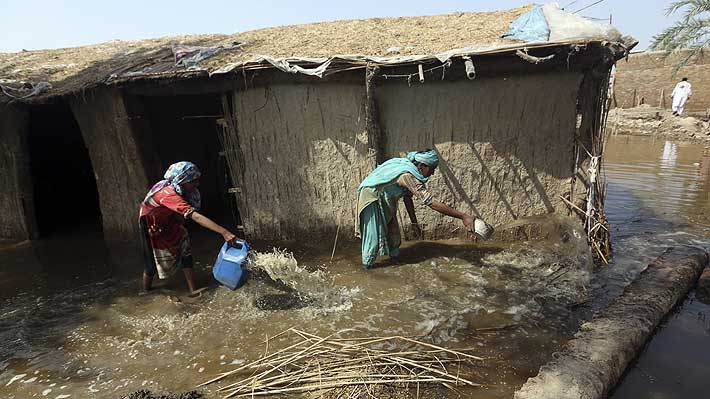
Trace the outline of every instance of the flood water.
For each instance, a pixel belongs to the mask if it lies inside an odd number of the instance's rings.
[[[272,269],[272,279],[258,273],[236,292],[215,286],[198,298],[187,298],[184,280],[180,276],[162,283],[155,294],[139,295],[141,262],[134,248],[85,235],[67,236],[33,242],[0,243],[0,396],[10,398],[117,398],[142,388],[158,393],[187,391],[220,372],[231,370],[264,354],[264,340],[292,327],[323,336],[348,327],[350,336],[406,335],[451,348],[475,348],[474,354],[486,359],[477,365],[475,380],[485,387],[436,392],[437,397],[507,398],[558,351],[577,329],[580,319],[612,298],[669,245],[704,244],[708,225],[708,166],[702,147],[636,138],[614,137],[607,148],[608,214],[613,226],[616,256],[612,266],[594,273],[580,232],[563,219],[551,218],[546,222],[555,232],[548,241],[512,244],[453,241],[405,242],[401,262],[365,271],[360,266],[357,244],[340,242],[331,262],[332,242],[313,244],[278,243],[298,260]],[[197,275],[202,284],[211,284],[210,268],[220,244],[218,237],[195,231],[194,248]],[[265,298],[286,293],[284,286],[294,287],[308,300],[290,309],[269,308]],[[693,354],[673,349],[673,340],[661,345],[665,360],[649,360],[660,368],[670,353],[678,355],[672,361],[702,364]],[[647,396],[637,389],[650,384],[636,382],[633,369],[615,394],[618,398]],[[684,313],[707,312],[706,305],[693,302],[686,305],[653,342],[659,340]],[[256,242],[254,247],[267,259],[275,243]],[[290,337],[285,335],[268,341],[275,348],[288,346]],[[220,397],[212,385],[201,391],[207,398]],[[647,375],[658,369],[643,366],[644,356],[637,367]],[[686,373],[685,385],[690,393],[696,381]],[[701,325],[693,325],[669,334],[674,337]],[[707,332],[697,338],[709,349]]]
[[[610,182],[606,207],[611,224],[615,227],[614,241],[616,250],[615,265],[600,275],[599,289],[603,292],[614,293],[668,247],[687,245],[710,249],[710,151],[702,144],[675,142],[644,137],[630,137],[614,136],[606,149],[606,171]],[[692,292],[687,299],[665,319],[648,345],[611,395],[611,399],[652,398],[670,399],[675,398],[705,397],[710,355],[710,305],[699,302]]]

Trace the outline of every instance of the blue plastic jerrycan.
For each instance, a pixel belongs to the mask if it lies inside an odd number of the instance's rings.
[[[221,249],[213,268],[213,274],[216,280],[225,286],[233,290],[241,286],[246,279],[247,271],[241,268],[247,257],[249,249],[248,244],[240,242],[229,243],[225,242]]]

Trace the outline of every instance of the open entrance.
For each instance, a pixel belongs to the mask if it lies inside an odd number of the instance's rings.
[[[40,237],[44,237],[58,233],[80,232],[96,233],[101,231],[101,216],[98,193],[92,164],[79,127],[66,101],[53,104],[34,106],[30,112],[29,134],[28,139],[36,219]]]
[[[232,196],[228,190],[232,186],[225,157],[221,155],[222,149],[218,135],[217,120],[222,117],[222,108],[220,96],[215,95],[183,95],[185,96],[144,97],[146,113],[149,117],[155,151],[159,161],[160,170],[156,171],[159,179],[170,164],[180,161],[191,161],[199,167],[202,173],[200,189],[202,200],[201,212],[223,226],[233,229],[241,223],[239,214]]]

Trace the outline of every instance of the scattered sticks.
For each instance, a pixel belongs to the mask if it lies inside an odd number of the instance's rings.
[[[428,384],[438,384],[452,390],[457,386],[479,387],[478,383],[472,381],[467,372],[484,359],[471,354],[471,349],[452,350],[403,336],[340,338],[342,334],[351,330],[345,330],[321,337],[292,327],[274,337],[286,335],[293,337],[298,341],[270,354],[266,351],[262,357],[233,370],[222,373],[198,386],[199,387],[221,381],[231,376],[250,373],[237,381],[218,388],[225,398],[262,396],[314,392],[322,394],[332,390],[337,395],[347,392],[349,398],[372,397],[373,392],[386,386],[406,389],[411,387],[419,392],[420,386]]]

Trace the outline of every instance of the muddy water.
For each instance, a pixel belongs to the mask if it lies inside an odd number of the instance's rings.
[[[672,246],[687,245],[706,246],[710,235],[710,152],[698,144],[666,141],[646,137],[624,136],[614,136],[606,146],[605,168],[608,185],[606,208],[608,218],[614,229],[613,236],[616,251],[614,263],[623,267],[610,267],[598,275],[601,289],[608,294],[602,297],[610,299],[665,249]],[[605,301],[599,301],[598,305],[603,305]]]
[[[579,301],[589,280],[588,258],[579,234],[572,232],[566,244],[552,243],[501,247],[460,242],[418,242],[405,245],[401,264],[382,263],[382,267],[366,272],[360,268],[358,248],[351,244],[340,246],[333,262],[324,248],[295,246],[296,268],[272,272],[310,299],[306,306],[288,310],[264,310],[258,299],[284,293],[284,286],[258,275],[237,291],[215,288],[196,299],[187,298],[180,278],[169,282],[153,295],[137,295],[138,280],[127,276],[139,267],[139,260],[129,250],[88,238],[74,242],[62,239],[3,246],[4,263],[4,297],[0,309],[2,326],[0,391],[8,398],[44,397],[113,398],[144,387],[159,392],[189,390],[215,373],[228,370],[261,355],[265,338],[293,326],[321,335],[347,328],[355,329],[358,336],[406,335],[423,337],[430,342],[455,347],[478,348],[476,354],[490,358],[478,368],[477,380],[487,385],[474,391],[484,397],[506,397],[546,360],[577,326],[568,307]],[[203,282],[207,282],[210,262],[219,243],[212,237],[198,236],[195,252]],[[270,340],[271,347],[286,346],[286,339]],[[256,248],[269,253],[269,245],[257,242]],[[203,393],[215,398],[210,387]]]
[[[637,137],[620,137],[612,137],[606,151],[606,172],[610,181],[607,208],[611,223],[615,226],[614,240],[616,248],[615,265],[598,275],[597,288],[600,298],[609,299],[668,246],[692,245],[710,249],[710,153],[703,145]],[[628,371],[625,377],[610,398],[618,399],[635,398],[682,398],[707,396],[708,359],[710,355],[710,306],[697,301],[692,293],[682,306],[666,319],[636,363]],[[597,304],[602,305],[607,300],[600,300]]]
[[[575,330],[587,304],[599,307],[639,273],[643,266],[669,244],[703,242],[704,223],[701,197],[707,184],[698,172],[702,150],[680,146],[666,149],[665,143],[640,143],[615,137],[609,148],[609,214],[616,227],[616,265],[593,275],[585,245],[578,231],[553,217],[546,222],[564,233],[545,242],[511,244],[450,241],[405,243],[400,264],[381,263],[382,267],[369,271],[361,270],[357,245],[340,243],[333,262],[330,258],[331,242],[315,245],[279,244],[292,253],[298,264],[272,268],[272,275],[283,282],[275,282],[259,272],[236,292],[215,286],[198,299],[187,298],[182,278],[166,281],[154,295],[138,295],[140,262],[133,249],[86,236],[64,237],[32,243],[0,243],[0,396],[10,398],[116,398],[138,389],[179,392],[189,390],[211,376],[261,356],[264,339],[293,326],[322,336],[349,327],[358,336],[411,335],[446,347],[477,348],[476,354],[487,358],[478,366],[476,380],[485,386],[456,393],[440,392],[435,396],[495,398],[507,398],[566,342]],[[194,246],[198,275],[203,284],[209,284],[210,265],[221,243],[212,235],[196,234]],[[308,300],[284,311],[268,299],[287,295],[286,286],[295,287]],[[284,336],[269,341],[271,348],[283,347],[290,341]],[[272,251],[271,243],[255,243],[256,249],[266,255]],[[211,386],[202,392],[208,397],[218,397]]]

